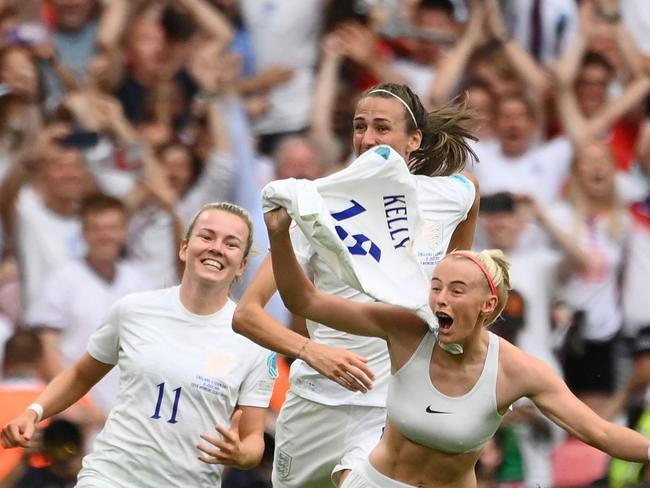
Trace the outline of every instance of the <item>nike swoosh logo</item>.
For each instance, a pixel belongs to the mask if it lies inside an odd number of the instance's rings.
[[[448,412],[433,410],[430,406],[426,406],[428,407],[424,410],[428,413],[435,414],[450,414],[453,412]]]

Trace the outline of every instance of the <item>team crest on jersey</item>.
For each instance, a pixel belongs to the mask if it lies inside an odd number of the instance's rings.
[[[279,477],[284,479],[288,477],[291,468],[292,458],[291,456],[281,449],[278,449],[276,460],[276,470]]]
[[[442,242],[443,226],[441,222],[428,221],[424,221],[422,225],[421,236],[423,242],[430,250],[435,250],[441,246]]]
[[[271,352],[267,358],[267,372],[269,376],[274,379],[278,377],[279,373],[278,371],[277,356],[276,352]]]

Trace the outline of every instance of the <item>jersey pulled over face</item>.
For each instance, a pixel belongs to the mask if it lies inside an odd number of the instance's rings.
[[[359,101],[355,113],[353,124],[353,144],[356,154],[360,155],[376,145],[385,144],[390,146],[407,161],[411,152],[419,148],[421,140],[421,135],[419,130],[412,134],[407,133],[407,129],[405,107],[395,98],[386,98],[375,96],[368,96]]]

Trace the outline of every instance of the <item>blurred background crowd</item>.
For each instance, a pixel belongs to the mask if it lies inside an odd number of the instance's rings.
[[[381,80],[408,84],[430,108],[461,102],[475,111],[471,129],[478,139],[473,147],[480,161],[467,164],[479,180],[482,198],[475,248],[502,248],[512,263],[513,294],[496,331],[562,372],[572,390],[599,413],[650,434],[646,395],[650,373],[650,1],[637,0],[0,0],[0,420],[3,424],[24,408],[53,376],[84,353],[87,340],[113,302],[127,293],[177,284],[179,277],[178,247],[184,225],[204,203],[228,199],[251,211],[256,223],[255,246],[263,255],[267,247],[259,194],[266,181],[291,177],[314,179],[342,168],[352,159],[352,120],[357,96]],[[525,401],[514,406],[497,437],[484,450],[477,473],[481,487],[645,486],[643,466],[611,460],[558,430]],[[41,439],[30,452],[0,451],[0,486],[43,487],[73,486],[80,459],[105,418],[116,392],[117,374],[110,374],[81,402],[43,428]],[[273,424],[269,423],[266,461],[255,472],[231,472],[223,487],[269,487]],[[289,327],[305,327],[276,300],[269,309]],[[251,261],[249,278],[260,260]]]

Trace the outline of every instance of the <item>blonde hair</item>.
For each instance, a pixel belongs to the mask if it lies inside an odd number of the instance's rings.
[[[510,288],[510,283],[509,270],[510,264],[503,252],[499,249],[488,249],[479,252],[467,251],[463,251],[456,254],[451,254],[447,257],[452,257],[456,259],[471,259],[469,256],[477,260],[482,264],[492,280],[497,292],[497,303],[493,312],[486,318],[485,325],[490,325],[500,316],[506,305]],[[488,276],[484,277],[488,282]],[[463,256],[464,253],[468,256]]]
[[[234,215],[240,218],[246,225],[249,231],[244,252],[244,259],[250,254],[253,242],[253,226],[252,219],[248,211],[238,205],[228,202],[215,202],[206,204],[194,215],[186,229],[183,240],[188,241],[198,218],[206,211],[211,210],[220,210]]]

